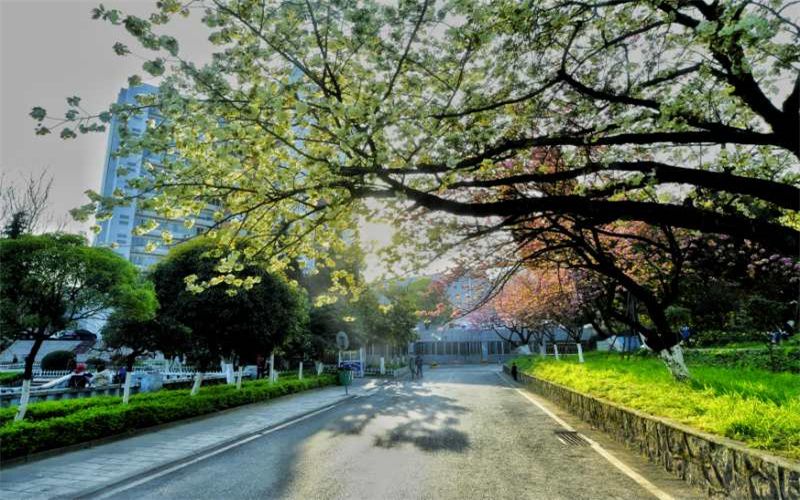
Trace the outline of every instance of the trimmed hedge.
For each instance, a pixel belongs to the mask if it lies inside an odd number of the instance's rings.
[[[240,391],[230,385],[215,386],[202,389],[200,393],[193,397],[185,390],[163,391],[133,396],[129,405],[121,405],[119,397],[100,397],[78,400],[45,402],[30,405],[25,422],[7,422],[0,428],[0,455],[7,459],[124,433],[130,431],[215,412],[234,407],[263,401],[293,393],[334,384],[336,380],[333,376],[324,375],[319,377],[280,381],[274,384],[262,380],[244,383]],[[7,409],[15,412],[14,408],[3,409],[2,417],[6,417]]]
[[[116,405],[121,401],[119,396],[96,396],[95,397],[61,400],[47,401],[30,404],[26,412],[25,421],[40,421],[52,418],[65,416],[85,409]],[[191,388],[193,381],[181,382],[181,387],[174,387],[179,384],[165,384],[161,391],[148,393],[134,394],[130,400],[131,404],[154,399],[162,400],[171,397],[186,397],[186,389]],[[213,379],[203,382],[201,394],[211,394],[219,387],[231,387],[225,383],[225,379]],[[17,411],[16,407],[0,408],[0,427],[12,421]],[[265,379],[258,381],[243,381],[243,387],[256,383],[269,383]],[[295,375],[279,379],[279,384],[287,381],[298,380]]]
[[[747,369],[755,369],[800,373],[800,348],[792,346],[776,346],[771,351],[768,347],[749,349],[685,349],[684,355],[687,362],[730,368]]]
[[[70,369],[70,365],[75,362],[76,357],[74,353],[70,351],[61,350],[51,352],[44,356],[41,361],[41,370],[66,370]]]
[[[18,371],[14,372],[0,372],[0,385],[9,386],[15,385],[22,381],[23,375],[23,371]]]

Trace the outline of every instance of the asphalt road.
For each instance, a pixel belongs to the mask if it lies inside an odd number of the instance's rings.
[[[556,421],[500,379],[497,367],[464,367],[428,370],[422,382],[400,381],[313,417],[167,475],[114,494],[114,498],[147,499],[219,499],[224,498],[305,499],[470,499],[477,498],[506,499],[653,498],[652,494],[615,467],[589,446],[573,445],[555,433],[563,429]]]

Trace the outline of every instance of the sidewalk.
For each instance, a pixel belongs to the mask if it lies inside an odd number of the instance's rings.
[[[159,469],[186,458],[220,446],[242,436],[268,428],[375,389],[383,382],[373,379],[356,380],[346,396],[343,387],[337,386],[314,390],[230,410],[198,420],[90,448],[74,451],[32,462],[24,463],[0,470],[0,498],[50,498],[56,496],[72,496],[90,490],[96,490],[139,475],[153,469]]]

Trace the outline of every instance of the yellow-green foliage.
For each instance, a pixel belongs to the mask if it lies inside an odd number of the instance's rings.
[[[689,364],[693,381],[686,383],[675,382],[660,360],[654,358],[632,357],[625,359],[616,354],[593,353],[586,357],[586,363],[580,364],[573,358],[558,360],[527,357],[514,360],[521,371],[627,407],[674,420],[701,430],[742,441],[752,447],[768,450],[793,458],[800,458],[800,377],[791,373],[773,373],[761,370],[735,369]]]

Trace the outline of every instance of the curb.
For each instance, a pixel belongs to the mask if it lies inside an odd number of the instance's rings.
[[[345,402],[360,397],[354,394],[343,398],[333,403],[317,407],[261,428],[234,436],[225,440],[193,452],[189,455],[136,472],[102,485],[68,494],[50,497],[56,499],[75,499],[90,498],[116,488],[126,483],[140,479],[164,469],[170,468],[193,460],[196,456],[206,454],[228,446],[242,440],[284,425],[298,419],[327,408],[331,409]]]

